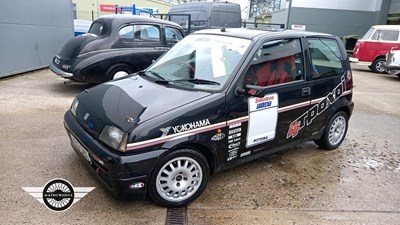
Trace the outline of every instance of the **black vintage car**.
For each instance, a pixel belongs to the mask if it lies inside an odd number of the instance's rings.
[[[100,83],[125,76],[128,74],[142,70],[146,68],[156,59],[184,37],[184,32],[180,26],[175,23],[163,20],[152,18],[130,15],[108,15],[100,17],[93,22],[88,33],[73,38],[66,43],[60,53],[54,57],[50,69],[55,73],[62,77],[76,81],[90,83]]]
[[[73,148],[111,191],[120,198],[143,197],[146,193],[156,202],[164,206],[175,207],[185,205],[199,197],[207,185],[209,175],[220,171],[287,148],[291,148],[305,141],[313,141],[323,149],[336,149],[345,139],[354,104],[352,100],[353,80],[348,57],[340,39],[333,35],[295,31],[278,31],[274,32],[231,28],[224,30],[202,30],[187,36],[150,67],[145,70],[121,80],[110,81],[87,90],[76,97],[69,111],[65,114],[64,123]]]

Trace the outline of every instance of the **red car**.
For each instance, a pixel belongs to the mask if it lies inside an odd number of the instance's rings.
[[[368,65],[370,69],[374,72],[379,73],[385,73],[386,71],[383,65],[385,62],[386,53],[387,53],[393,48],[400,48],[399,32],[400,33],[400,25],[379,25],[377,26],[372,26],[368,32],[364,36],[364,37],[357,42],[354,49],[353,57],[350,57],[350,62]]]

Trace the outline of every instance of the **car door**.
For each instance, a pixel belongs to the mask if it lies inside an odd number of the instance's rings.
[[[130,24],[120,30],[119,35],[122,41],[131,45],[133,51],[130,60],[137,70],[141,70],[146,68],[155,60],[165,52],[164,46],[161,37],[161,29],[159,25],[149,24]]]
[[[301,38],[282,38],[284,39],[271,40],[262,42],[257,48],[256,52],[251,57],[251,61],[241,78],[236,90],[236,94],[227,97],[227,124],[229,128],[227,142],[227,161],[247,156],[262,151],[267,151],[279,146],[289,144],[301,138],[304,130],[302,129],[304,125],[299,118],[307,112],[310,102],[310,87],[304,72],[304,52]]]
[[[338,98],[342,95],[346,88],[344,83],[348,72],[345,68],[344,61],[346,58],[346,53],[339,43],[340,40],[332,37],[311,37],[307,39],[312,66],[311,77],[311,104],[307,119],[306,117],[307,125],[305,136],[310,136],[319,132],[325,125],[329,118],[332,114],[332,110],[338,110],[333,108],[332,104],[334,104]]]

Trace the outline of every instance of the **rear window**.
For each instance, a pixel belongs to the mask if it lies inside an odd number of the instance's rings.
[[[93,22],[91,28],[90,26],[90,30],[87,32],[93,34],[100,36],[106,34],[106,30],[107,28],[104,24],[97,22]]]
[[[312,61],[312,71],[313,79],[319,79],[338,75],[343,74],[344,70],[342,62],[343,62],[344,58],[341,51],[339,44],[336,40],[327,38],[310,38],[309,43]]]

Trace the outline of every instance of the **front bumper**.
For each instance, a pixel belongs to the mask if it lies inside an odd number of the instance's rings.
[[[371,62],[361,61],[357,58],[351,57],[349,57],[349,61],[352,63],[356,63],[360,65],[365,65],[369,66],[373,63]]]
[[[396,71],[400,70],[400,65],[396,65],[383,63],[382,66],[384,68],[387,70]]]
[[[71,145],[80,158],[84,161],[86,165],[107,188],[113,195],[120,199],[129,200],[133,199],[136,200],[142,199],[145,197],[148,178],[154,166],[156,165],[161,154],[167,150],[158,150],[139,154],[129,155],[110,150],[86,132],[80,125],[70,111],[67,111],[64,117],[64,125],[71,139]]]
[[[50,70],[54,73],[60,76],[61,77],[68,79],[70,79],[74,76],[72,75],[74,74],[66,72],[60,69],[53,64],[55,63],[51,63],[49,67]]]

